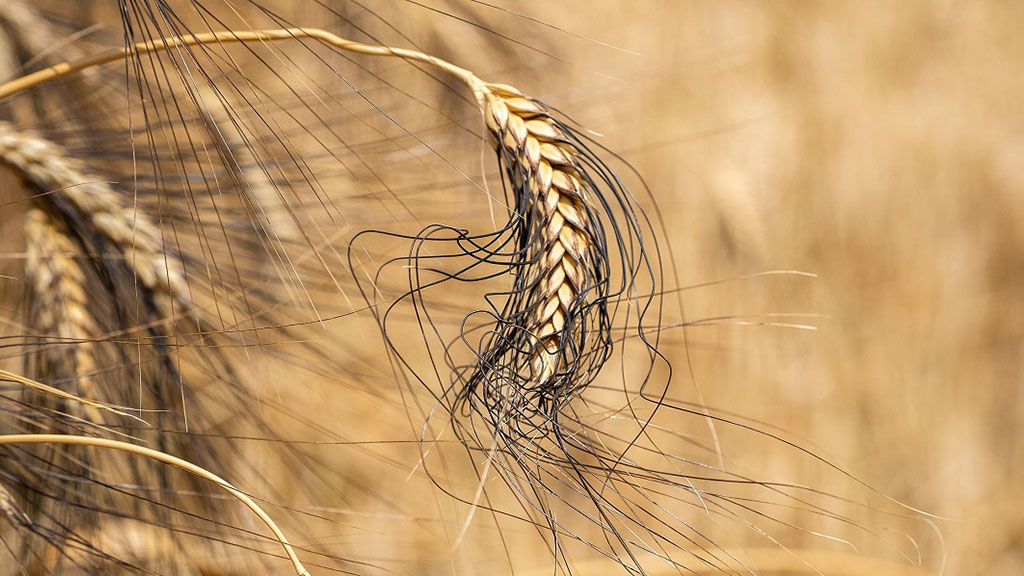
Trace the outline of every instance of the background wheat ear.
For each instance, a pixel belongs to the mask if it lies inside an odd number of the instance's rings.
[[[222,337],[195,306],[193,294],[210,294],[203,285],[187,279],[185,258],[168,230],[167,215],[121,190],[110,179],[86,169],[83,161],[38,133],[0,122],[0,164],[25,184],[9,202],[26,207],[22,228],[26,250],[21,276],[27,303],[23,323],[26,338],[34,343],[22,357],[27,373],[61,391],[60,396],[30,389],[7,401],[20,417],[4,424],[8,430],[38,434],[85,434],[102,439],[117,438],[152,444],[218,471],[225,470],[233,448],[217,450],[187,434],[187,430],[206,430],[219,440],[218,424],[208,424],[212,413],[199,408],[204,401],[203,386],[220,378],[230,379],[231,359],[216,348],[197,348],[185,362],[180,349],[197,341],[214,342]],[[218,565],[216,550],[232,546],[230,538],[244,522],[237,507],[218,499],[198,478],[169,474],[162,463],[135,461],[124,453],[96,448],[66,447],[59,442],[3,447],[3,476],[9,480],[4,509],[11,515],[16,502],[24,503],[14,535],[31,572],[69,571],[106,572],[117,567],[156,570]],[[198,534],[226,534],[214,540],[195,537],[195,530],[175,531],[173,517],[210,518]],[[252,397],[245,390],[221,390],[214,404],[244,410]],[[132,538],[133,528],[118,537],[97,538],[124,530],[124,517],[154,527],[145,538]],[[168,504],[121,487],[127,475],[131,486],[149,487],[173,499]],[[259,566],[270,557],[254,554],[233,560],[234,568]],[[134,421],[122,410],[138,405]],[[193,559],[182,563],[178,554],[185,549]],[[77,402],[75,395],[104,403]],[[101,409],[105,403],[120,406],[121,410]],[[159,406],[157,410],[142,410],[144,405]],[[134,379],[138,387],[124,385]]]

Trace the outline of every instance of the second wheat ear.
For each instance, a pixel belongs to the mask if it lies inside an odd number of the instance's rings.
[[[207,44],[256,43],[309,39],[342,50],[369,55],[392,57],[428,64],[460,80],[474,93],[515,196],[519,252],[511,300],[502,323],[501,336],[477,351],[478,362],[463,397],[478,396],[486,408],[506,414],[503,420],[525,421],[536,415],[548,419],[591,380],[610,354],[611,341],[605,308],[608,294],[607,246],[594,203],[595,185],[587,166],[603,167],[566,125],[555,119],[549,108],[512,87],[485,82],[469,70],[419,51],[354,42],[316,28],[281,29],[215,32],[163,38],[111,50],[35,72],[0,86],[0,100],[48,81],[122,59]]]

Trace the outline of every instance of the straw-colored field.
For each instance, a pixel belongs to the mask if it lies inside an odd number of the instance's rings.
[[[561,464],[502,458],[484,430],[469,453],[433,395],[453,380],[440,352],[463,331],[474,345],[484,319],[461,320],[512,283],[507,273],[478,283],[450,282],[422,293],[437,333],[401,292],[459,271],[465,260],[428,259],[463,247],[428,241],[410,261],[411,240],[362,230],[414,235],[435,222],[488,234],[508,219],[501,174],[473,93],[431,64],[347,53],[309,39],[226,45],[107,63],[0,99],[0,368],[81,396],[132,409],[147,423],[26,389],[7,377],[0,426],[5,434],[42,432],[102,436],[162,450],[212,469],[255,499],[278,522],[311,574],[626,574],[929,574],[1011,576],[1024,572],[1024,74],[1024,4],[1013,2],[510,1],[143,1],[124,2],[139,41],[191,31],[316,27],[366,43],[416,49],[522,91],[572,119],[652,219],[641,242],[664,277],[640,281],[615,309],[613,357],[573,407],[590,441],[618,454],[632,441],[621,462],[581,459],[606,507],[598,509]],[[241,574],[291,570],[267,528],[216,486],[137,457],[93,448],[4,446],[0,456],[0,573]],[[125,44],[116,1],[0,0],[0,81]],[[25,134],[57,143],[34,151],[73,160],[78,170],[23,159]],[[653,365],[652,393],[692,412],[642,402],[639,380]],[[639,321],[672,366],[672,375],[637,342]],[[635,317],[651,287],[664,302],[663,316]],[[398,300],[386,330],[399,357],[385,348],[378,316]],[[452,363],[473,364],[468,347],[455,345]],[[146,11],[165,3],[181,20]]]

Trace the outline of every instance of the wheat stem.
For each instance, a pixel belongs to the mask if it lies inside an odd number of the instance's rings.
[[[282,545],[298,576],[311,576],[304,567],[283,532],[266,512],[250,497],[217,475],[197,465],[166,453],[124,442],[101,438],[72,435],[50,434],[9,434],[0,436],[0,445],[13,444],[56,444],[89,446],[122,451],[152,459],[178,468],[216,484],[240,501],[262,520],[273,533],[276,540]]]
[[[315,28],[287,28],[279,29],[236,31],[223,31],[191,34],[187,36],[171,36],[150,41],[140,42],[124,48],[111,49],[74,61],[61,63],[10,81],[0,86],[0,100],[50,80],[85,70],[97,66],[121,60],[130,56],[156,53],[195,45],[284,41],[304,38],[315,39],[340,49],[368,55],[389,56],[430,64],[463,81],[481,99],[486,91],[484,82],[471,72],[454,64],[419,51],[379,45],[370,45],[342,38],[324,30]]]

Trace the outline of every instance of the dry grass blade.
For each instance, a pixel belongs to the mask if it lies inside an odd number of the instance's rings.
[[[115,415],[129,418],[143,422],[138,416],[128,413],[129,407],[113,405],[75,395],[24,376],[0,369],[0,380],[15,382],[29,388],[66,400],[84,405],[94,409],[107,411]]]

